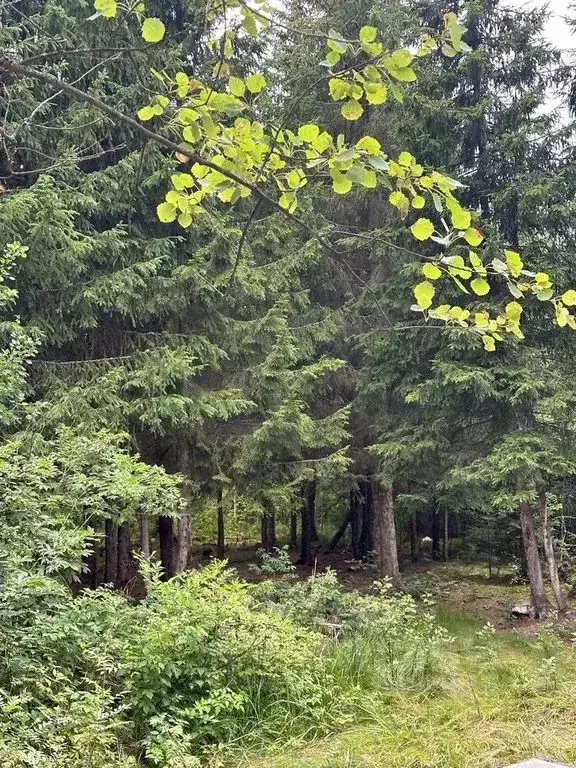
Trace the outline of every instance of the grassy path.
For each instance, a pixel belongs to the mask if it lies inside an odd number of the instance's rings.
[[[476,590],[487,592],[486,599],[493,606],[512,602],[518,597],[518,588],[496,587],[489,584],[483,591],[477,580],[471,580],[468,597],[460,579],[459,594],[451,590],[449,598],[439,603],[436,616],[455,639],[443,657],[443,671],[437,688],[421,693],[397,692],[366,703],[356,725],[326,739],[303,747],[277,744],[264,754],[240,754],[229,764],[230,768],[493,768],[533,756],[553,758],[561,762],[576,762],[576,649],[546,631],[530,636],[511,631],[481,632],[485,620],[464,610],[467,603],[478,604]]]

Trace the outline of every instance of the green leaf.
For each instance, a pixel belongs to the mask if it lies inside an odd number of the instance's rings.
[[[379,105],[384,103],[387,101],[388,91],[387,86],[383,83],[365,83],[364,88],[368,103],[375,105]]]
[[[253,74],[248,77],[245,82],[248,89],[252,94],[256,94],[261,92],[266,87],[267,83],[266,78],[262,74],[258,73],[259,74]]]
[[[256,19],[253,13],[246,6],[242,6],[242,12],[243,16],[242,25],[251,37],[258,37],[258,28],[256,23]]]
[[[455,229],[462,230],[467,230],[470,228],[471,220],[471,216],[470,212],[458,206],[454,208],[451,212],[451,218],[452,224]]]
[[[566,291],[563,295],[562,298],[563,303],[567,306],[576,306],[576,290],[571,290]]]
[[[376,173],[370,169],[365,169],[364,176],[361,182],[362,186],[366,188],[373,189],[377,187],[378,182]]]
[[[556,320],[559,327],[565,327],[568,323],[570,319],[570,314],[568,309],[559,302],[556,305]]]
[[[433,223],[429,219],[425,218],[420,218],[410,227],[411,231],[415,238],[421,241],[429,239],[433,233],[435,229]]]
[[[522,305],[515,301],[511,301],[506,305],[505,314],[511,321],[515,322],[519,322],[523,309]]]
[[[432,304],[435,293],[435,287],[430,281],[423,281],[414,287],[413,292],[418,306],[423,309],[428,309]]]
[[[369,155],[377,155],[381,151],[381,147],[380,142],[376,139],[370,136],[364,136],[356,143],[356,147],[358,150],[362,150],[366,151]]]
[[[371,43],[375,40],[378,31],[376,27],[370,26],[363,26],[360,30],[359,34],[359,38],[360,42],[365,43]]]
[[[324,131],[312,142],[312,146],[317,152],[321,153],[325,152],[328,148],[332,146],[332,137],[328,132]]]
[[[483,278],[479,277],[474,279],[470,282],[470,286],[474,293],[480,296],[487,295],[490,291],[490,286],[488,282]]]
[[[352,181],[345,175],[339,171],[333,170],[332,172],[333,188],[336,193],[341,194],[346,194],[351,190],[352,186]]]
[[[493,337],[488,335],[482,335],[482,339],[485,350],[491,352],[495,351],[495,341]]]
[[[228,83],[229,89],[232,94],[237,97],[243,97],[246,89],[246,86],[244,82],[241,78],[234,76],[230,76]]]
[[[143,121],[147,121],[151,119],[155,116],[155,112],[153,107],[149,105],[143,107],[139,110],[137,114],[139,119]]]
[[[426,201],[424,197],[420,195],[415,195],[412,199],[411,203],[413,208],[417,209],[421,209],[425,207]]]
[[[103,16],[109,18],[115,17],[117,13],[117,4],[116,0],[96,0],[94,4],[95,10],[99,12]]]
[[[478,247],[482,242],[484,238],[481,232],[475,228],[471,227],[466,230],[464,236],[465,240],[470,246],[474,247]]]
[[[311,143],[319,136],[320,132],[318,125],[314,124],[306,124],[301,126],[298,130],[298,134],[299,138],[306,142]]]
[[[510,272],[513,277],[519,277],[524,267],[523,261],[520,256],[517,252],[507,250],[505,251],[506,261],[507,265]]]
[[[470,250],[469,258],[472,266],[476,272],[482,276],[485,276],[487,272],[485,267],[482,261],[478,255],[474,252]]]
[[[187,228],[192,225],[193,218],[191,213],[187,211],[188,212],[182,213],[178,217],[178,222],[183,228]]]
[[[407,49],[400,49],[392,53],[391,58],[394,63],[398,68],[402,69],[408,67],[411,63],[413,59],[412,53]]]
[[[406,168],[410,168],[415,158],[410,152],[404,151],[399,154],[398,161],[399,165]]]
[[[177,210],[175,206],[169,203],[165,202],[157,205],[157,214],[160,221],[164,223],[169,223],[175,221],[177,214]]]
[[[341,109],[341,113],[345,119],[352,121],[359,119],[363,113],[363,107],[356,100],[351,99],[344,103]]]
[[[299,187],[302,178],[300,174],[297,170],[293,170],[288,173],[287,178],[287,182],[290,188],[295,189]]]
[[[163,39],[165,32],[165,27],[163,23],[160,19],[154,17],[150,17],[145,19],[142,25],[142,36],[146,42],[155,43]]]
[[[432,263],[423,264],[422,271],[425,277],[430,280],[435,280],[439,279],[442,275],[442,271],[436,264]]]
[[[348,96],[350,88],[349,84],[345,81],[339,78],[331,78],[329,81],[329,89],[332,99],[337,101],[345,98]]]
[[[535,294],[537,299],[541,301],[546,301],[550,300],[553,296],[554,292],[553,288],[546,288],[541,290],[537,290]]]

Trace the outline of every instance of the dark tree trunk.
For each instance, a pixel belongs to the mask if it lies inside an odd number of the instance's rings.
[[[91,550],[86,559],[86,566],[87,570],[83,579],[83,582],[87,584],[93,589],[98,586],[98,550],[99,544],[98,540],[95,536],[91,542]]]
[[[441,559],[441,547],[440,540],[441,536],[440,529],[440,516],[438,508],[433,508],[432,513],[432,559],[436,561]]]
[[[149,521],[147,513],[142,512],[139,517],[140,529],[140,546],[142,554],[146,559],[150,559],[151,549],[150,544]]]
[[[530,505],[526,502],[521,502],[519,506],[519,513],[525,557],[530,585],[532,604],[536,618],[545,620],[548,616],[549,606],[545,591],[539,553],[535,537],[533,517]]]
[[[563,612],[567,609],[566,599],[563,593],[559,576],[553,543],[552,530],[548,511],[546,490],[539,491],[539,502],[541,527],[544,550],[548,566],[550,581],[556,604],[559,611]]]
[[[118,568],[117,579],[119,587],[124,587],[128,581],[130,557],[130,529],[128,523],[123,523],[118,530]]]
[[[261,523],[261,547],[266,550],[270,549],[269,548],[268,541],[268,532],[267,517],[266,513],[262,512],[260,521]]]
[[[444,508],[442,514],[442,559],[445,563],[448,559],[449,535],[448,512],[446,508]]]
[[[394,587],[398,589],[402,586],[399,569],[395,520],[394,516],[392,487],[390,483],[383,484],[375,480],[373,492],[374,504],[374,519],[373,542],[378,572],[380,576],[390,578]]]
[[[118,578],[118,525],[116,521],[109,519],[106,523],[105,529],[106,533],[105,550],[105,568],[104,579],[105,583],[116,585]]]
[[[190,462],[190,448],[187,436],[183,436],[180,442],[180,451],[179,462],[180,472],[184,478],[182,485],[182,494],[184,501],[184,507],[181,513],[178,525],[178,530],[177,545],[175,555],[174,569],[177,574],[187,570],[190,556],[191,536],[191,507]]]
[[[359,552],[360,556],[363,560],[367,560],[370,553],[373,549],[372,535],[373,531],[374,505],[373,490],[371,481],[364,481],[362,484],[362,490],[363,500],[361,508],[362,518],[362,526],[360,538]]]
[[[218,488],[217,495],[217,554],[219,558],[223,558],[225,553],[225,525],[222,492],[221,488]]]
[[[310,491],[311,482],[304,482],[302,489],[301,526],[301,541],[300,564],[309,565],[313,565],[312,538],[312,521],[313,507],[312,505],[315,498],[315,487]]]
[[[417,520],[417,512],[412,512],[409,523],[410,527],[410,547],[411,559],[412,563],[417,563],[419,560],[418,531]]]
[[[161,561],[164,572],[165,578],[169,578],[174,575],[174,522],[172,517],[160,516],[158,519],[158,532],[159,536]]]
[[[334,551],[340,542],[344,535],[347,529],[351,522],[352,516],[352,508],[350,507],[343,519],[338,529],[330,542],[329,547],[329,551]]]
[[[350,493],[350,506],[351,520],[350,524],[351,528],[351,544],[353,559],[359,561],[361,556],[360,551],[360,518],[361,506],[359,497],[356,491],[352,490]]]
[[[297,549],[298,545],[297,516],[296,513],[292,512],[290,518],[290,542],[289,544],[290,550],[294,551]]]
[[[319,543],[319,538],[316,521],[316,502],[317,484],[316,479],[314,479],[307,484],[307,501],[310,511],[311,539],[312,543]]]
[[[267,499],[263,499],[262,504],[264,511],[262,518],[262,546],[268,551],[272,551],[277,545],[276,539],[275,522],[275,511],[272,503]]]

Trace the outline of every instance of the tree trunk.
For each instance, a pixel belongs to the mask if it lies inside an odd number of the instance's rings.
[[[268,551],[272,551],[276,546],[275,513],[274,506],[268,499],[264,498],[262,504],[264,511],[262,518],[262,546]]]
[[[438,508],[434,507],[432,510],[432,559],[436,561],[441,559],[440,532],[440,517]]]
[[[118,566],[117,579],[119,587],[124,587],[128,581],[130,556],[130,531],[129,524],[125,522],[119,526],[118,533]]]
[[[296,550],[298,545],[297,519],[296,513],[292,512],[290,518],[290,541],[289,546],[292,551]]]
[[[105,550],[105,568],[104,579],[105,583],[116,585],[118,578],[118,525],[115,520],[107,519],[105,529],[106,533]]]
[[[311,540],[314,544],[319,542],[319,536],[317,531],[316,518],[316,498],[317,486],[316,479],[312,479],[307,485],[307,502],[309,506],[309,510],[311,530]]]
[[[86,567],[87,571],[83,580],[87,584],[93,589],[98,586],[98,551],[99,543],[97,538],[95,535],[91,540],[91,549],[86,558]]]
[[[361,558],[366,561],[373,548],[373,539],[372,535],[374,512],[374,502],[372,484],[370,481],[364,481],[362,485],[363,502],[361,507],[362,513],[362,528],[360,538],[360,544],[359,549]]]
[[[448,559],[449,535],[448,515],[448,511],[444,507],[442,515],[442,559],[445,563]]]
[[[419,559],[418,534],[416,512],[412,512],[410,519],[410,547],[411,559],[412,563],[417,563]]]
[[[268,533],[267,516],[265,512],[262,512],[261,517],[261,547],[266,550],[270,549],[269,548],[268,541]]]
[[[352,508],[349,508],[340,525],[338,529],[331,540],[329,546],[329,551],[334,551],[338,545],[340,541],[344,535],[348,527],[351,522],[352,516]]]
[[[221,488],[219,486],[217,493],[217,556],[222,559],[225,553],[225,526],[223,505]]]
[[[140,548],[143,555],[146,559],[149,559],[151,554],[149,524],[149,519],[147,514],[143,512],[139,515],[140,531]]]
[[[309,483],[305,482],[302,487],[301,527],[301,550],[299,563],[306,565],[313,565],[312,540],[312,520],[311,516],[312,510],[310,503],[311,495],[308,488]]]
[[[521,527],[523,545],[529,580],[531,593],[532,603],[536,618],[541,619],[547,619],[549,605],[545,592],[540,559],[535,536],[532,512],[527,502],[521,502],[519,506],[519,516]]]
[[[176,554],[174,569],[177,574],[187,570],[190,553],[191,531],[190,509],[191,499],[190,472],[190,449],[188,439],[185,434],[180,441],[180,454],[179,461],[180,471],[184,478],[182,486],[182,494],[184,501],[184,507],[181,513],[178,526],[178,533]]]
[[[160,549],[161,561],[164,572],[165,578],[169,578],[174,575],[174,523],[173,518],[161,515],[158,519],[158,531],[160,543]]]
[[[375,552],[377,569],[380,576],[390,578],[394,587],[398,589],[402,587],[399,568],[397,548],[396,531],[393,504],[392,483],[383,484],[375,480],[373,491],[374,507],[373,544]]]
[[[567,607],[566,600],[562,590],[554,550],[551,525],[548,511],[546,490],[540,490],[539,496],[540,519],[544,550],[548,566],[550,580],[557,607],[560,612],[564,612]]]
[[[351,541],[352,555],[354,560],[359,560],[361,556],[360,551],[359,535],[360,511],[360,503],[358,495],[355,490],[350,491],[351,529]]]

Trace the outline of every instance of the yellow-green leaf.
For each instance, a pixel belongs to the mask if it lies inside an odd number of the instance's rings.
[[[442,275],[442,271],[436,264],[432,263],[423,264],[422,271],[425,277],[430,280],[435,280],[439,279]]]
[[[369,155],[377,155],[381,150],[381,146],[380,142],[376,139],[370,136],[364,136],[356,143],[356,147],[358,150],[362,150],[366,151]]]
[[[484,238],[481,232],[475,228],[471,227],[466,230],[464,237],[466,241],[470,246],[475,247],[479,246],[483,242]]]
[[[363,113],[363,107],[356,100],[350,99],[342,105],[341,112],[345,119],[352,121],[359,119]]]
[[[420,218],[410,227],[411,231],[415,238],[421,241],[426,240],[430,238],[434,231],[434,225],[429,219],[425,218]]]
[[[435,293],[435,287],[430,281],[423,281],[414,287],[413,292],[418,306],[422,309],[428,309],[432,304]]]
[[[470,228],[471,220],[471,216],[470,212],[458,206],[453,208],[451,212],[451,217],[452,223],[455,229],[462,230],[467,230]]]
[[[483,343],[485,350],[491,352],[495,351],[495,341],[493,337],[488,335],[483,335],[482,338]]]
[[[311,143],[319,136],[320,132],[318,125],[314,124],[306,124],[299,127],[298,132],[299,138],[308,143]]]
[[[349,192],[352,187],[352,181],[345,175],[338,171],[332,171],[333,188],[336,193],[341,194],[345,194]]]
[[[153,107],[149,105],[143,107],[139,110],[137,114],[139,119],[143,121],[147,121],[151,119],[155,116],[155,111]]]
[[[413,208],[417,209],[421,209],[425,207],[426,201],[424,197],[420,195],[415,195],[412,199],[411,203]]]
[[[567,306],[576,306],[576,290],[571,290],[566,291],[563,295],[562,298],[563,303]]]
[[[266,78],[260,73],[251,75],[246,79],[245,83],[247,88],[252,94],[256,94],[261,92],[266,87],[267,83]]]
[[[349,84],[345,81],[339,78],[331,78],[329,81],[329,89],[332,99],[337,101],[345,98],[349,95],[350,88]]]
[[[511,321],[515,322],[519,322],[523,309],[522,305],[515,301],[511,301],[506,305],[505,314]]]
[[[474,293],[480,296],[487,295],[490,291],[490,286],[488,282],[483,278],[478,277],[474,279],[470,282],[470,286]]]
[[[115,17],[117,13],[117,4],[116,0],[96,0],[94,4],[95,10],[99,12],[103,16],[109,18]]]
[[[363,26],[360,30],[359,34],[359,38],[360,42],[365,43],[369,43],[373,42],[376,38],[377,32],[377,28],[372,26]]]
[[[146,42],[155,43],[163,39],[165,32],[165,27],[163,23],[160,19],[154,17],[150,17],[145,19],[142,25],[142,36]]]
[[[510,272],[513,277],[519,277],[523,269],[524,265],[522,260],[520,256],[517,252],[507,250],[505,251],[506,261],[507,265]]]
[[[244,81],[240,78],[232,75],[229,79],[228,84],[230,92],[235,96],[240,98],[244,95],[246,88]]]
[[[160,221],[164,223],[169,223],[175,221],[177,215],[177,211],[174,205],[167,202],[163,202],[157,206],[157,214]]]
[[[388,91],[387,86],[383,83],[365,83],[364,87],[367,101],[373,105],[379,105],[384,103],[387,101]]]
[[[392,53],[391,58],[394,63],[398,68],[402,69],[408,67],[411,63],[413,59],[412,53],[407,49],[400,49]]]

